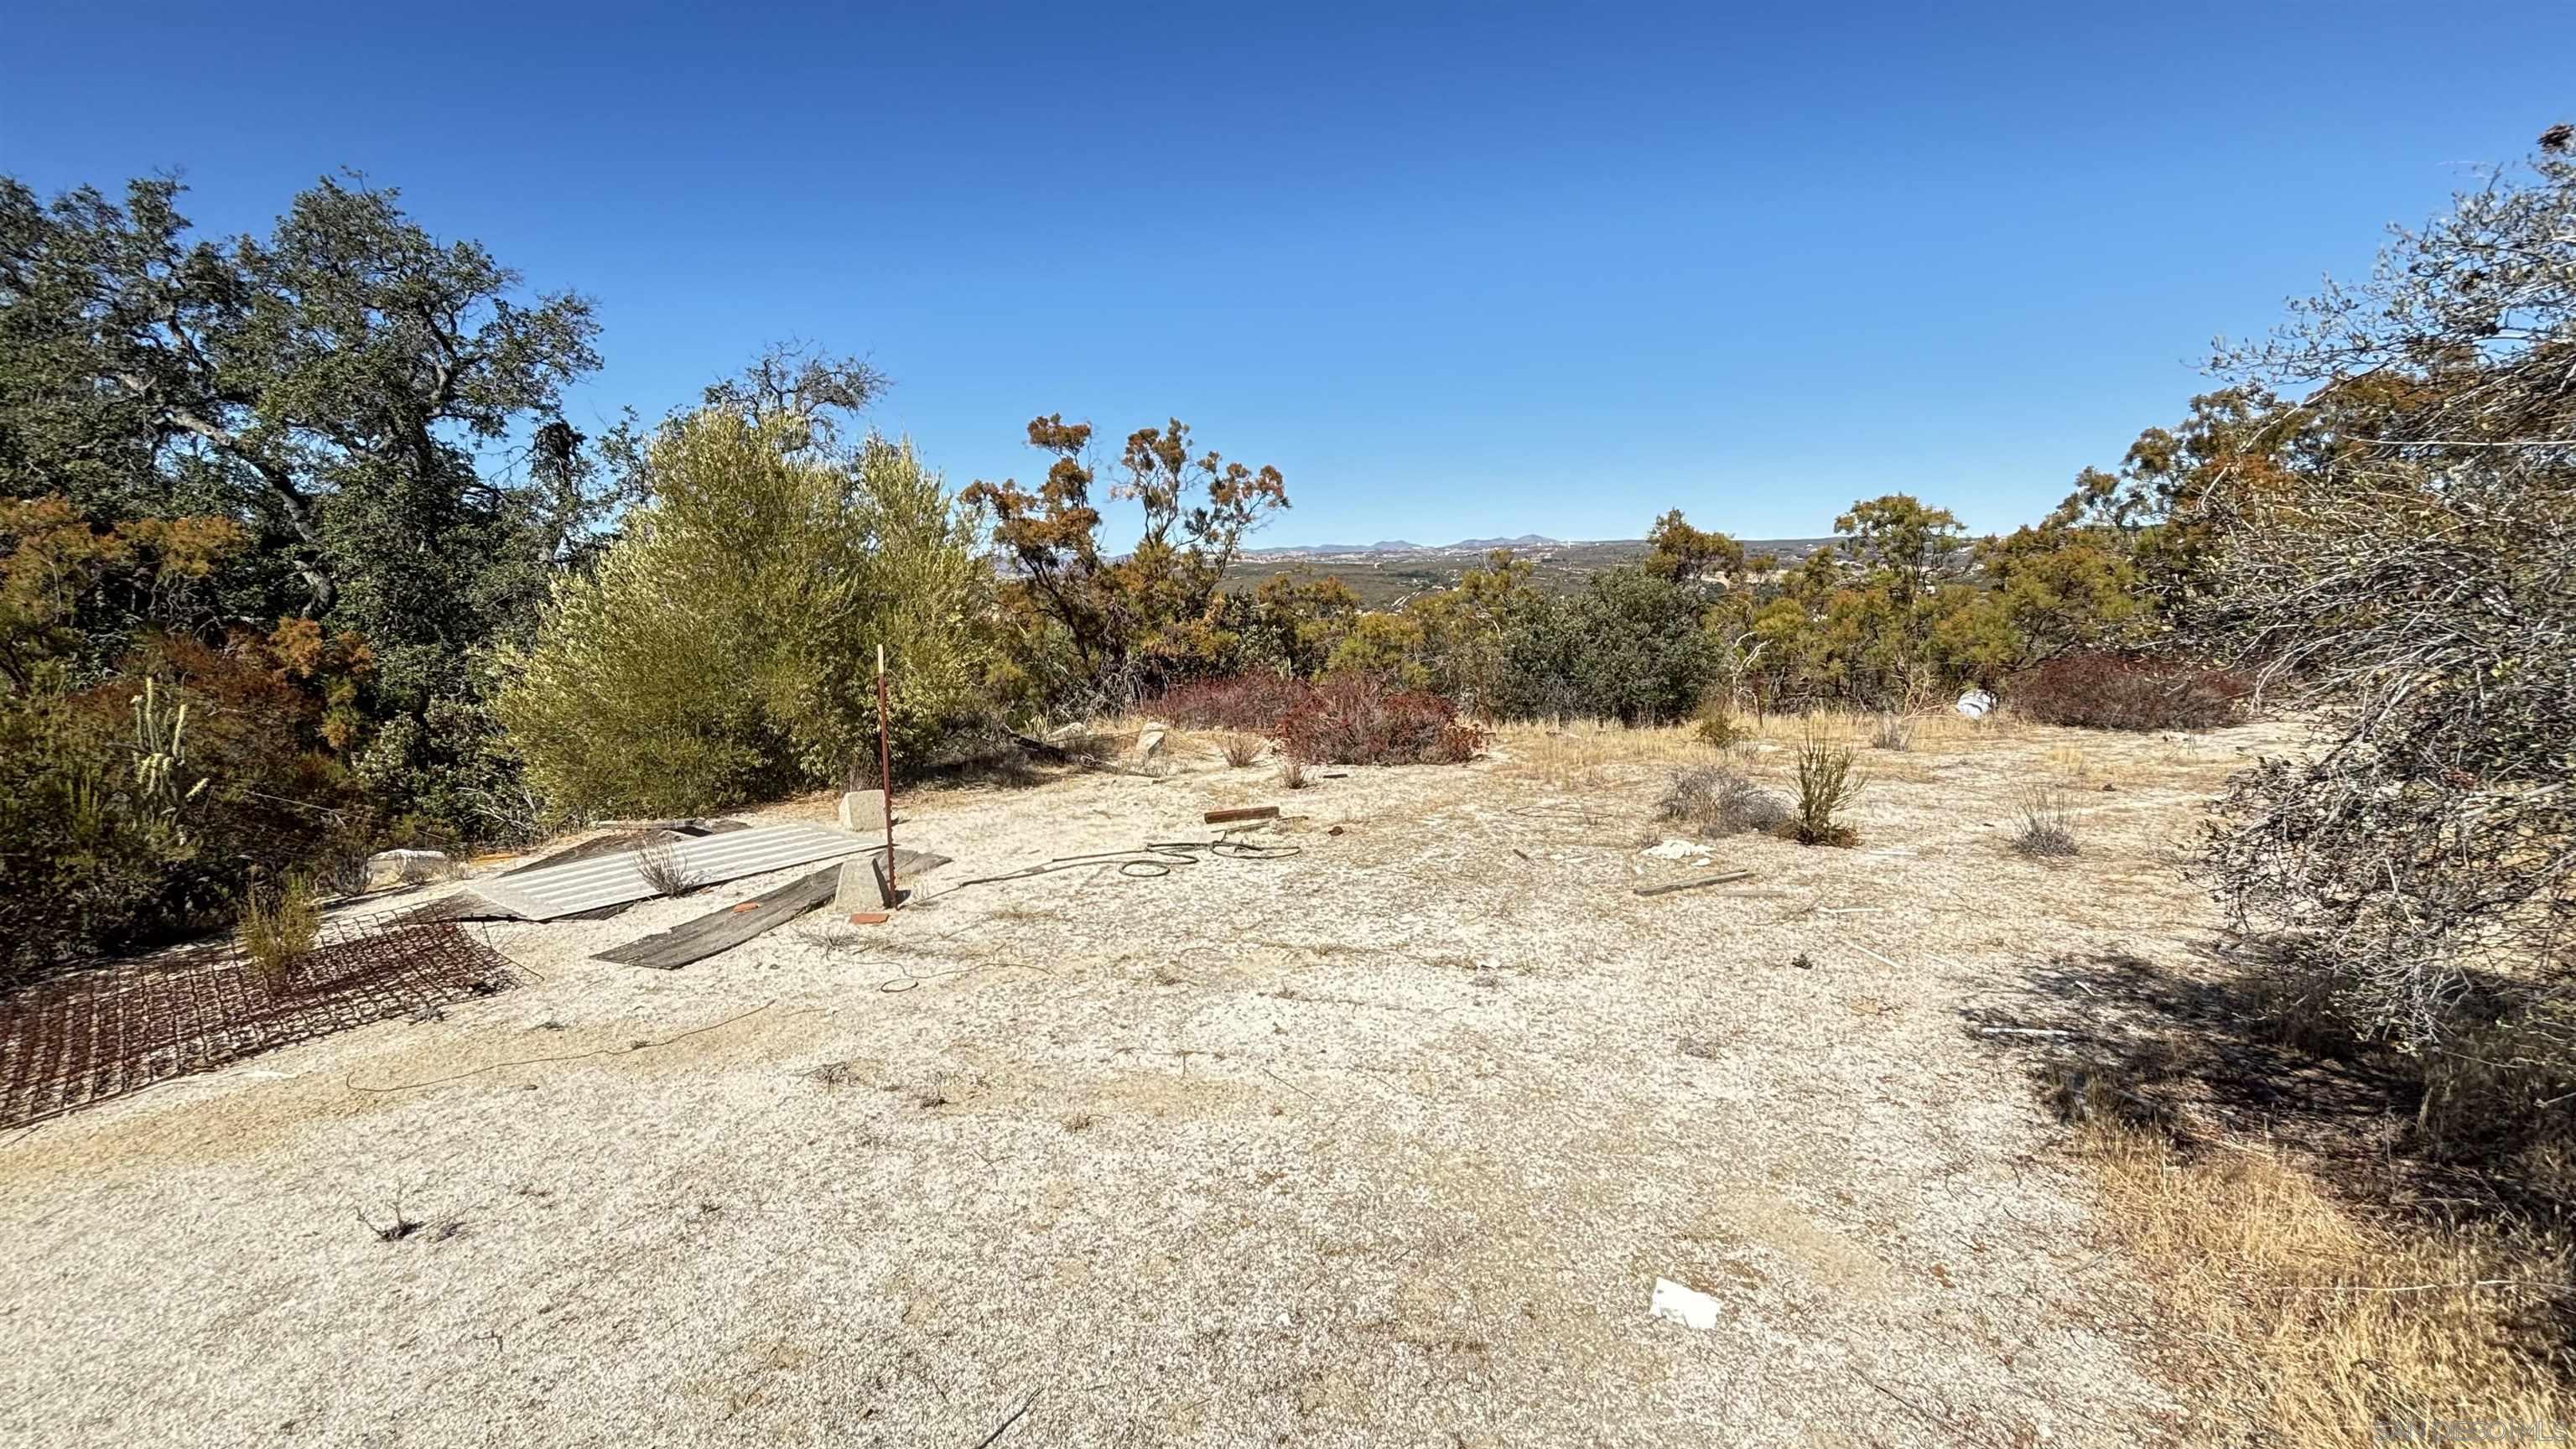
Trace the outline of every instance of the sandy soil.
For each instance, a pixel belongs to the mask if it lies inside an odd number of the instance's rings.
[[[2049,1126],[2012,1056],[1977,1031],[2033,1007],[2049,962],[2188,938],[2208,911],[2174,868],[2197,801],[2267,730],[2159,741],[1943,722],[1907,753],[1875,752],[1855,851],[1746,838],[1709,843],[1714,866],[1752,869],[1741,886],[1639,898],[1635,885],[1710,869],[1641,855],[1682,737],[1515,730],[1475,766],[1351,771],[1294,794],[1177,736],[1167,778],[1089,772],[1023,788],[947,789],[903,801],[904,842],[955,857],[890,926],[855,927],[821,914],[674,974],[587,959],[787,877],[744,880],[601,922],[490,926],[490,942],[545,979],[424,1023],[391,1022],[166,1085],[1,1142],[0,1441],[26,1443],[434,1445],[680,1443],[1132,1445],[1991,1444],[2133,1442],[2161,1435],[2173,1409],[2132,1352],[2144,1299],[2094,1243],[2079,1187],[2044,1152]],[[1210,836],[1203,809],[1277,800],[1292,817],[1250,839],[1303,848],[1283,860],[1213,860],[1143,879],[1101,866],[959,888],[1055,856]],[[2014,792],[2041,777],[2082,789],[2084,855],[2046,865],[2007,852]],[[1713,1330],[1649,1318],[1659,1277],[1717,1298]],[[379,1241],[396,1203],[422,1230]],[[1786,752],[1767,740],[1749,758],[1776,775]]]

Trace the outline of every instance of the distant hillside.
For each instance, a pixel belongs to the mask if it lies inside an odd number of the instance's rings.
[[[1471,539],[1445,546],[1426,546],[1400,540],[1384,541],[1368,544],[1331,544],[1297,545],[1247,550],[1243,556],[1249,558],[1315,558],[1373,554],[1421,554],[1432,555],[1461,552],[1482,552],[1501,547],[1528,549],[1559,546],[1559,540],[1532,534],[1513,538]]]
[[[1638,562],[1648,550],[1644,540],[1561,541],[1534,534],[1511,538],[1470,539],[1444,546],[1421,546],[1395,540],[1363,545],[1308,545],[1245,551],[1226,575],[1227,585],[1247,589],[1281,571],[1340,578],[1368,608],[1389,608],[1423,591],[1452,587],[1467,568],[1480,566],[1491,549],[1507,547],[1536,566],[1532,584],[1546,593],[1580,589],[1593,573]],[[1769,554],[1785,561],[1799,560],[1834,540],[1829,538],[1742,540],[1747,555]]]

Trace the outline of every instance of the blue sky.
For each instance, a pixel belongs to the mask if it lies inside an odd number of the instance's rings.
[[[1989,530],[2033,518],[2143,428],[2180,416],[2213,334],[2259,332],[2323,273],[2364,267],[2385,223],[2426,217],[2482,163],[2515,160],[2548,122],[2576,116],[2576,16],[2559,4],[2258,6],[1269,6],[571,7],[550,5],[115,7],[21,3],[0,69],[0,167],[43,190],[176,168],[201,226],[263,229],[293,191],[342,166],[394,187],[431,231],[482,240],[535,285],[596,298],[607,365],[569,409],[589,429],[629,402],[655,415],[780,337],[866,354],[897,380],[877,422],[912,437],[951,480],[1043,473],[1021,430],[1039,412],[1091,419],[1109,436],[1177,414],[1227,456],[1281,467],[1295,503],[1262,543],[1518,534],[1633,538],[1666,506],[1747,537],[1817,534],[1855,497],[1910,490]]]

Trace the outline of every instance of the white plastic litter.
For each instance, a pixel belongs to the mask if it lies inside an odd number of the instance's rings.
[[[1649,1312],[1653,1318],[1674,1320],[1694,1329],[1706,1330],[1715,1328],[1719,1322],[1720,1304],[1714,1298],[1669,1280],[1658,1278],[1653,1288]]]
[[[1641,853],[1650,857],[1667,860],[1704,859],[1710,855],[1707,847],[1680,838],[1669,838],[1659,844],[1645,849]]]
[[[1973,688],[1960,695],[1955,707],[1958,714],[1969,719],[1983,718],[1993,710],[1997,702],[1995,696],[1982,688]]]

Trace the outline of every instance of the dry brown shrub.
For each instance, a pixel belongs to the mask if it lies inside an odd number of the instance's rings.
[[[1779,797],[1753,784],[1731,769],[1700,765],[1677,773],[1658,805],[1658,819],[1693,825],[1702,835],[1723,836],[1748,831],[1769,831],[1778,828],[1788,817],[1788,807]]]
[[[2015,853],[2034,858],[2070,858],[2080,853],[2075,833],[2073,807],[2065,791],[2041,784],[2024,791],[2018,804],[2022,825],[2010,842]]]

